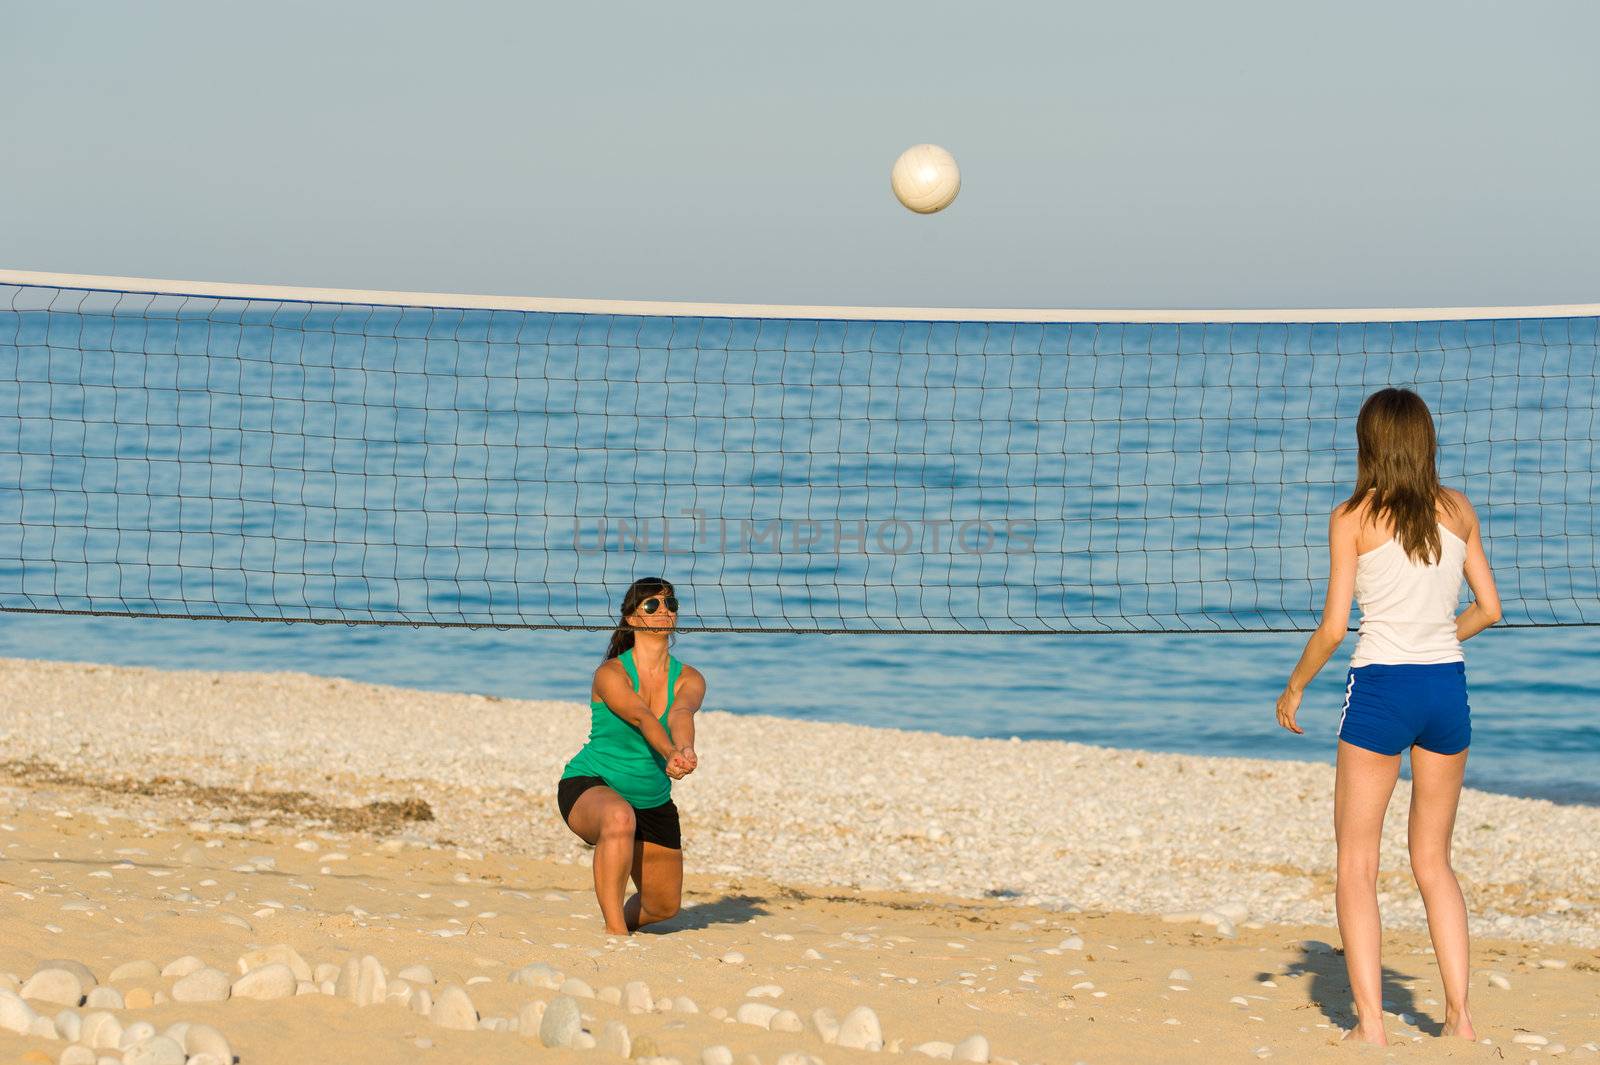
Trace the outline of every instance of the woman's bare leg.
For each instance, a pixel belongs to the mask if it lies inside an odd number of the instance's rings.
[[[1409,820],[1409,845],[1412,869],[1424,901],[1430,933],[1443,982],[1446,1008],[1443,1034],[1476,1040],[1468,1009],[1470,944],[1464,899],[1451,864],[1451,842],[1467,756],[1465,749],[1454,755],[1444,755],[1412,747],[1413,790]]]
[[[639,890],[626,901],[624,912],[628,927],[634,929],[671,918],[678,913],[681,901],[683,866],[681,850],[639,840],[635,844],[632,866],[632,878]]]
[[[633,866],[635,819],[633,807],[615,791],[606,786],[593,786],[584,791],[573,805],[568,818],[569,827],[586,842],[594,846],[593,869],[595,889],[607,932],[618,935],[629,935],[632,928],[624,913],[624,893]]]
[[[1336,910],[1358,1022],[1356,1037],[1378,1045],[1388,1045],[1382,1018],[1381,920],[1377,900],[1379,850],[1384,817],[1398,774],[1401,757],[1378,754],[1340,740],[1338,747],[1334,810],[1337,848]]]

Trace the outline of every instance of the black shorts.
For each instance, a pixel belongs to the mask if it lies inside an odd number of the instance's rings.
[[[674,849],[682,849],[680,817],[675,803],[670,800],[664,804],[642,809],[635,807],[635,839]],[[580,796],[593,786],[607,786],[603,778],[595,776],[575,776],[560,780],[558,786],[558,807],[564,821],[568,821],[571,810]]]

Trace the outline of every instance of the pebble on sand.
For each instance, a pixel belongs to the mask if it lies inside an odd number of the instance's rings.
[[[517,1030],[530,1038],[536,1034],[547,1006],[542,1000],[531,1000],[523,1005],[519,1010],[517,1017]]]
[[[881,1026],[875,1013],[870,1007],[858,1006],[849,1013],[841,1020],[836,1043],[842,1047],[877,1051],[882,1049],[883,1040]]]
[[[362,957],[358,965],[358,973],[353,993],[353,1000],[358,1007],[384,1003],[387,996],[387,982],[384,970],[377,958],[369,954]]]
[[[435,981],[434,975],[428,966],[420,964],[413,964],[401,969],[397,974],[397,978],[418,986],[431,986]],[[516,984],[515,976],[514,972],[512,982]]]
[[[71,959],[46,959],[39,962],[35,967],[35,972],[47,969],[64,969],[76,975],[85,991],[96,986],[99,982],[89,967],[78,961]]]
[[[771,1021],[779,1012],[778,1008],[767,1004],[754,1002],[745,1002],[737,1008],[734,1017],[738,1022],[767,1029]]]
[[[832,1044],[836,1043],[839,1033],[840,1023],[836,1015],[825,1007],[813,1011],[810,1019],[812,1028],[824,1043]]]
[[[233,982],[231,989],[231,997],[266,1001],[292,997],[296,993],[298,981],[290,966],[281,962],[273,962],[250,970]]]
[[[539,1023],[538,1034],[541,1043],[548,1047],[563,1047],[572,1045],[573,1039],[581,1029],[581,1014],[576,1000],[568,995],[559,995],[548,1004]]]
[[[113,969],[108,978],[108,982],[113,983],[126,980],[155,980],[161,976],[161,969],[149,960],[137,960],[122,964]]]
[[[228,1040],[218,1029],[206,1024],[189,1024],[183,1033],[183,1044],[185,1049],[191,1056],[209,1054],[229,1063],[233,1061],[234,1053]]]
[[[84,1001],[86,1007],[118,1010],[126,1008],[125,1000],[123,994],[115,988],[107,986],[100,986],[90,990]]]
[[[294,948],[285,944],[275,944],[268,947],[246,953],[238,959],[239,974],[244,975],[253,970],[274,963],[280,963],[288,966],[297,981],[314,981],[314,975],[311,968]]]
[[[160,976],[168,978],[183,978],[206,967],[205,962],[193,955],[186,955],[172,961],[160,971]]]
[[[513,984],[539,989],[556,990],[561,987],[564,977],[562,973],[545,963],[532,963],[510,973],[508,979]]]
[[[20,996],[25,999],[72,1007],[80,1005],[84,1000],[84,984],[76,973],[61,967],[40,967],[21,987]]]
[[[954,1046],[951,1057],[956,1061],[986,1063],[990,1061],[990,1047],[987,1038],[978,1032],[965,1038]]]
[[[122,1059],[123,1065],[185,1065],[186,1055],[182,1046],[167,1036],[161,1035],[154,1035],[144,1039],[125,1050]]]
[[[158,1034],[155,1025],[147,1021],[141,1021],[126,1025],[118,1041],[118,1048],[125,1050]]]
[[[613,1020],[607,1022],[597,1040],[597,1048],[606,1053],[621,1058],[631,1057],[631,1040],[629,1031],[622,1022]]]
[[[654,1000],[648,985],[641,981],[630,981],[622,987],[620,1003],[624,1008],[633,1013],[650,1012],[654,1006]]]
[[[231,982],[226,974],[217,969],[205,966],[178,979],[172,987],[172,1000],[180,1002],[215,1002],[228,1000],[231,992]]]
[[[576,998],[596,998],[595,993],[587,983],[577,977],[568,977],[560,985],[558,989],[561,994]]]
[[[475,1030],[478,1025],[478,1013],[467,993],[459,986],[451,984],[444,987],[433,1004],[430,1017],[436,1025],[449,1029],[462,1030]]]

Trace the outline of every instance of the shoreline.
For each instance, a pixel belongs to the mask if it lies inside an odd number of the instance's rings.
[[[1041,907],[1167,915],[1236,913],[1230,924],[1332,925],[1331,765],[1130,751],[1047,740],[1009,741],[708,711],[698,717],[701,770],[673,788],[685,825],[686,871],[717,876],[756,876],[801,889],[825,886],[917,892]],[[59,780],[112,788],[120,805],[190,811],[187,819],[228,823],[230,803],[284,824],[375,803],[423,803],[434,819],[393,825],[404,838],[510,851],[580,865],[589,852],[560,822],[553,799],[558,771],[588,735],[587,705],[403,689],[299,674],[190,672],[0,658],[9,709],[0,745],[5,778],[28,785]],[[1600,948],[1600,844],[1600,809],[1465,790],[1456,838],[1456,862],[1473,916],[1473,933]],[[1380,888],[1387,925],[1418,932],[1426,923],[1403,853],[1408,781],[1399,782],[1386,827]],[[297,795],[314,805],[298,812],[281,797]]]

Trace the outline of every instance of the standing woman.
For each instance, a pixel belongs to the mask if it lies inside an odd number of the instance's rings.
[[[671,782],[695,770],[694,719],[706,692],[703,674],[669,654],[669,639],[675,628],[678,606],[673,585],[660,577],[637,579],[626,591],[606,656],[594,675],[591,696],[591,731],[588,743],[567,763],[558,786],[558,807],[569,828],[594,849],[593,870],[596,893],[608,934],[627,935],[644,925],[672,918],[679,910],[682,884],[681,830],[678,811],[671,799]],[[638,890],[624,901],[629,876]]]
[[[1382,1018],[1381,924],[1377,898],[1379,847],[1384,816],[1398,775],[1402,752],[1410,748],[1413,781],[1408,837],[1412,870],[1422,895],[1446,997],[1443,1034],[1476,1039],[1468,1009],[1469,941],[1465,903],[1450,862],[1451,839],[1471,733],[1461,642],[1500,620],[1499,601],[1473,508],[1462,492],[1440,486],[1436,469],[1436,435],[1430,411],[1415,391],[1386,387],[1367,398],[1357,419],[1358,469],[1354,494],[1331,513],[1329,532],[1331,573],[1323,617],[1277,702],[1278,723],[1299,734],[1295,719],[1303,691],[1344,639],[1353,595],[1362,613],[1339,730],[1334,806],[1337,852],[1336,910],[1359,1027],[1348,1034],[1377,1045],[1387,1045]],[[1475,602],[1457,615],[1463,573]]]

